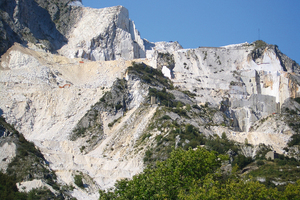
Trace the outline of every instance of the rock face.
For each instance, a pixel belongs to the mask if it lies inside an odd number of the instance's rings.
[[[31,0],[27,1],[2,1],[0,5],[1,13],[0,34],[1,44],[1,55],[15,42],[26,44],[32,47],[53,51],[59,50],[62,55],[72,58],[83,58],[91,60],[113,60],[123,58],[128,60],[136,58],[146,58],[144,42],[140,37],[139,33],[136,29],[133,21],[129,19],[128,10],[121,6],[99,9],[85,8],[80,6],[81,1],[63,0],[47,1],[49,0]]]
[[[92,60],[113,60],[122,58],[124,59],[145,58],[145,49],[143,41],[135,27],[134,22],[129,19],[128,10],[122,6],[113,7],[100,9],[82,8],[82,18],[77,22],[72,30],[68,35],[68,43],[59,50],[61,54],[71,58],[77,57]]]
[[[16,42],[26,44],[30,43],[33,44],[39,48],[47,50],[54,51],[62,47],[63,44],[67,42],[67,40],[65,36],[72,25],[80,15],[77,11],[76,7],[67,5],[72,1],[70,0],[29,0],[25,1],[21,0],[5,0],[0,2],[0,8],[1,12],[0,19],[0,53],[1,55]]]
[[[30,140],[35,142],[44,154],[46,159],[50,163],[51,169],[55,170],[60,180],[70,185],[77,170],[94,178],[96,186],[89,191],[96,195],[100,187],[104,188],[112,186],[115,180],[125,177],[129,178],[143,169],[143,151],[135,154],[134,147],[135,142],[146,127],[148,122],[155,111],[155,107],[141,112],[138,108],[147,93],[147,88],[143,88],[138,80],[128,81],[128,90],[131,103],[127,105],[130,110],[122,120],[111,130],[107,125],[123,115],[121,113],[111,114],[105,112],[101,113],[103,122],[104,141],[87,155],[83,155],[82,147],[90,145],[83,140],[70,141],[70,136],[79,121],[96,102],[113,86],[113,82],[118,78],[123,78],[126,68],[133,62],[123,60],[113,61],[83,62],[79,59],[72,59],[48,53],[27,49],[17,43],[2,56],[0,77],[1,81],[1,109],[3,116]],[[79,190],[73,194],[80,199],[91,198],[98,199],[97,195],[92,197],[84,195],[86,193]]]
[[[286,98],[299,96],[298,83],[298,75],[294,75],[300,66],[296,63],[291,61],[286,61],[289,59],[282,60],[283,55],[279,56],[277,47],[270,45],[259,51],[255,43],[251,44],[246,43],[216,48],[181,49],[169,53],[170,60],[169,64],[165,62],[165,65],[170,66],[171,72],[166,73],[171,74],[174,85],[186,90],[192,91],[197,94],[195,98],[202,103],[209,102],[217,106],[219,105],[223,98],[228,98],[231,102],[231,114],[226,113],[237,121],[237,129],[244,131],[248,131],[252,123],[260,118],[279,111]],[[254,57],[252,53],[257,51],[261,52]],[[160,64],[156,63],[156,67],[161,68]],[[288,63],[285,68],[281,63]]]
[[[300,105],[292,99],[299,96],[300,70],[299,65],[280,52],[277,46],[264,44],[261,40],[251,44],[245,43],[215,48],[203,47],[195,49],[184,49],[176,42],[161,42],[153,43],[141,38],[133,22],[129,18],[127,9],[121,6],[99,9],[83,8],[80,1],[60,0],[37,0],[19,1],[0,1],[1,14],[0,33],[1,42],[0,83],[0,114],[29,140],[35,142],[61,183],[70,185],[74,183],[74,176],[82,173],[84,184],[89,185],[83,190],[76,187],[71,195],[79,199],[98,199],[98,189],[112,187],[115,181],[124,178],[130,178],[143,170],[144,165],[143,158],[147,150],[157,139],[168,133],[168,127],[158,128],[153,126],[153,119],[159,120],[163,118],[188,125],[196,128],[205,135],[219,135],[226,134],[228,138],[243,143],[247,140],[249,144],[258,145],[262,143],[281,153],[292,135],[299,131],[297,124]],[[179,102],[173,110],[163,113],[170,100],[165,98],[165,107],[149,104],[148,95],[150,86],[153,91],[164,93],[160,97],[174,97]],[[16,154],[16,147],[12,144],[0,144],[0,149],[7,157],[2,156],[1,169],[5,169]],[[254,157],[257,149],[252,149],[246,145],[242,150],[245,155]],[[131,62],[142,63],[134,75],[129,73],[128,67],[135,64]],[[175,142],[189,144],[189,140],[182,141],[177,134]],[[40,181],[23,183],[31,185],[46,185]],[[193,110],[195,115],[187,116],[185,110]],[[0,128],[1,137],[10,134]],[[161,73],[170,79],[158,79]],[[159,71],[152,75],[153,67]],[[52,53],[43,50],[52,50]]]

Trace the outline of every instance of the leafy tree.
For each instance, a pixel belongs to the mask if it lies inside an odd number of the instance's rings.
[[[234,160],[232,164],[234,166],[236,164],[238,165],[239,169],[242,169],[243,168],[252,162],[253,162],[253,159],[250,157],[245,157],[245,156],[240,154],[240,155],[237,156]]]
[[[157,162],[155,168],[147,167],[142,174],[134,176],[132,180],[125,179],[117,182],[115,186],[116,188],[114,192],[109,191],[109,192],[100,191],[100,199],[172,199],[177,199],[180,190],[189,190],[191,183],[204,178],[207,174],[215,172],[220,167],[222,159],[218,159],[216,152],[210,152],[202,147],[195,150],[190,149],[187,151],[180,149],[173,150],[168,160],[160,162]]]
[[[300,180],[298,180],[296,184],[289,184],[286,188],[284,192],[284,195],[282,195],[286,198],[284,199],[299,199],[300,197]]]
[[[210,200],[219,199],[246,199],[250,200],[263,199],[284,199],[283,194],[279,193],[277,189],[267,188],[262,184],[256,181],[246,181],[242,179],[235,179],[231,178],[226,183],[217,181],[219,175],[212,175],[208,174],[203,181],[198,182],[194,182],[192,186],[188,192],[181,190],[179,194],[179,199],[191,200],[200,199],[212,199]]]
[[[14,178],[5,174],[3,174],[0,170],[0,199],[3,200],[14,200],[14,199],[18,200],[27,199],[27,194],[25,193],[18,192],[18,190],[16,186],[16,182]]]
[[[132,180],[125,179],[117,182],[114,191],[110,190],[107,192],[100,190],[100,199],[169,199],[195,200],[196,199],[231,199],[235,200],[240,199],[254,200],[255,199],[272,200],[279,199],[288,200],[299,199],[300,193],[300,180],[295,184],[288,184],[281,192],[277,188],[269,187],[256,181],[249,179],[245,180],[236,176],[236,169],[232,171],[232,175],[225,178],[218,170],[222,161],[226,157],[219,155],[214,151],[210,152],[202,147],[195,150],[189,149],[187,152],[180,149],[173,150],[169,159],[162,162],[157,162],[155,167],[148,166],[141,174],[134,176]]]

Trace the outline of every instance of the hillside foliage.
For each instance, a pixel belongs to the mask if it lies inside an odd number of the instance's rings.
[[[234,172],[229,176],[223,176],[220,169],[221,163],[228,158],[214,151],[210,151],[199,147],[195,150],[190,149],[185,151],[180,148],[172,151],[170,158],[165,161],[158,162],[154,168],[149,166],[140,174],[134,176],[132,180],[126,179],[118,181],[115,185],[115,190],[106,191],[100,190],[100,200],[117,199],[182,199],[186,200],[203,199],[289,199],[297,199],[300,195],[300,179],[294,184],[288,184],[284,189],[280,191],[276,188],[268,187],[254,180],[250,179],[246,180],[242,178],[238,178]]]

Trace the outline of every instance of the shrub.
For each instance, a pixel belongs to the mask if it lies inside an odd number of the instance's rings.
[[[258,40],[254,42],[255,46],[256,49],[260,48],[264,48],[267,47],[267,43],[262,40]]]
[[[79,187],[82,188],[84,188],[84,185],[82,179],[82,175],[75,175],[74,179],[74,183]]]
[[[239,168],[240,169],[244,168],[246,166],[252,162],[253,162],[252,158],[250,157],[246,157],[243,155],[239,155],[235,157],[233,163],[232,161],[232,166],[237,165]]]
[[[256,162],[257,166],[261,166],[265,164],[264,161],[260,160],[259,160]]]
[[[172,118],[168,115],[165,115],[159,119],[164,120],[168,120]]]
[[[287,143],[289,147],[291,147],[295,145],[300,145],[300,134],[295,134],[291,136],[291,140]]]
[[[207,174],[216,172],[214,171],[221,166],[221,161],[215,152],[210,152],[203,148],[199,148],[195,150],[190,149],[186,152],[179,148],[171,152],[170,158],[162,162],[158,162],[155,168],[149,166],[141,173],[133,177],[132,180],[125,179],[117,181],[114,192],[105,192],[100,190],[100,199],[178,199],[179,189],[188,189],[191,184],[199,180],[204,178]]]

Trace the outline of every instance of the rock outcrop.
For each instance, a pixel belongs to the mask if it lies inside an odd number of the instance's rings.
[[[200,140],[205,136],[209,137],[224,136],[241,143],[248,143],[259,146],[262,142],[280,153],[285,153],[284,148],[292,135],[299,132],[300,127],[299,122],[300,104],[293,99],[299,96],[300,70],[299,65],[280,52],[277,46],[265,44],[261,40],[251,44],[245,43],[216,48],[204,47],[193,49],[184,49],[176,42],[159,42],[153,43],[141,38],[125,7],[119,6],[109,8],[95,9],[82,7],[81,1],[61,0],[38,0],[18,1],[0,1],[1,16],[0,27],[0,50],[2,55],[0,65],[0,114],[20,132],[40,149],[51,170],[55,172],[60,183],[66,185],[73,185],[75,175],[82,175],[83,182],[86,186],[84,190],[76,186],[71,195],[79,199],[98,199],[98,188],[105,189],[111,187],[118,179],[130,178],[144,169],[144,154],[156,144],[167,145],[170,139],[163,139],[169,135],[176,147],[193,143],[193,134]],[[17,154],[17,146],[10,143],[0,143],[0,149],[6,156],[0,156],[2,160],[0,166],[4,171]],[[245,144],[242,149],[244,155],[254,157],[259,148],[251,147]],[[42,185],[48,187],[46,183],[28,178],[23,184],[28,186]],[[0,127],[0,136],[8,136],[10,132]],[[158,148],[157,155],[165,159],[166,155],[160,153]],[[150,92],[155,101],[150,101]]]
[[[82,8],[82,17],[75,25],[71,32],[67,35],[68,43],[61,48],[59,52],[63,55],[72,58],[77,57],[92,60],[113,60],[122,58],[128,60],[138,58],[146,58],[144,43],[135,27],[135,25],[133,21],[129,19],[128,10],[121,6],[113,7],[100,9]]]
[[[78,18],[80,17],[80,11],[74,6],[70,6],[69,3],[73,0],[29,0],[25,1],[13,0],[5,0],[0,2],[0,8],[1,12],[0,19],[0,56],[4,53],[16,42],[26,44],[30,46],[34,45],[37,48],[54,52],[62,47],[67,41],[65,36]]]
[[[171,74],[174,85],[186,90],[193,91],[198,102],[209,102],[218,107],[223,98],[228,98],[231,102],[231,116],[237,120],[238,129],[244,131],[248,131],[252,123],[260,118],[273,113],[279,112],[281,106],[287,98],[299,96],[298,81],[299,74],[295,73],[299,68],[298,64],[284,57],[278,50],[276,46],[267,45],[262,50],[262,47],[258,48],[255,43],[251,44],[245,43],[244,44],[234,45],[216,48],[211,48],[203,47],[195,49],[180,49],[164,55],[169,58],[169,65],[166,61],[164,66],[170,66],[170,71],[166,70],[166,74]],[[160,69],[162,65],[158,62],[155,66]],[[151,57],[157,60],[161,60],[156,57]],[[283,66],[282,63],[288,63]]]

